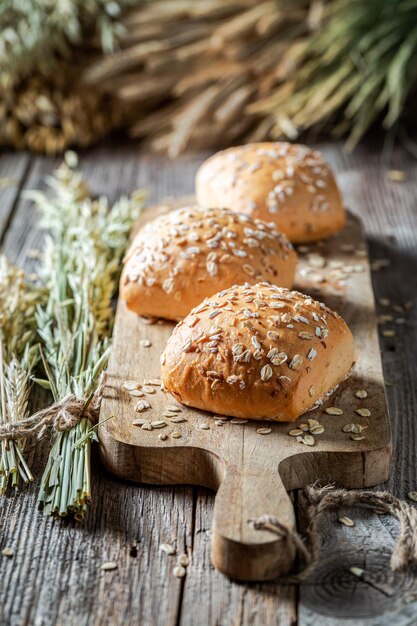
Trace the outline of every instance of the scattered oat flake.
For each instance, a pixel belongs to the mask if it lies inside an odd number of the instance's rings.
[[[265,427],[266,428],[261,428],[257,429],[257,433],[262,435],[266,435],[272,432],[272,430],[271,428]]]
[[[355,391],[355,395],[356,397],[362,399],[366,398],[368,395],[367,391],[363,389]]]
[[[10,558],[14,556],[14,552],[13,548],[10,547],[6,547],[2,549],[2,555]]]
[[[389,180],[393,182],[403,182],[406,180],[407,176],[406,172],[402,170],[394,169],[392,169],[387,171],[386,175]]]
[[[106,571],[110,571],[118,569],[118,564],[114,561],[108,561],[110,562],[106,562],[101,565],[101,570]]]
[[[152,426],[150,422],[145,422],[141,427],[142,430],[150,430],[148,431],[152,430]]]
[[[326,264],[326,261],[324,257],[318,254],[314,253],[308,255],[307,261],[310,266],[316,268],[324,268]]]
[[[161,386],[162,385],[162,381],[160,379],[154,378],[156,379],[150,379],[148,382],[149,385],[157,386]]]
[[[199,428],[203,430],[209,430],[210,428],[208,424],[209,423],[204,422],[200,424],[199,423]]]
[[[166,433],[162,433],[158,435],[158,438],[162,441],[163,441],[167,440],[168,436]]]
[[[136,390],[139,386],[139,384],[137,382],[133,381],[125,381],[122,385],[122,387],[129,391],[131,391]]]
[[[296,354],[293,358],[289,364],[289,368],[294,370],[297,371],[300,367],[303,361],[302,357],[300,355]]]
[[[181,416],[175,416],[170,419],[171,423],[178,424],[178,423],[182,423],[187,421],[186,418],[185,418]]]
[[[141,426],[146,423],[146,420],[138,418],[134,420],[133,420],[132,424],[136,426]]]
[[[302,439],[302,443],[309,446],[313,446],[315,444],[315,440],[313,436],[309,435],[305,435]]]
[[[136,389],[129,392],[131,396],[136,397],[143,397],[144,395],[143,391],[139,389]]]
[[[355,409],[355,412],[362,417],[369,417],[371,414],[370,410],[366,408],[357,408],[359,409]]]
[[[378,271],[383,268],[385,267],[389,267],[391,263],[389,259],[383,258],[385,259],[376,259],[372,261],[371,265],[371,269],[374,271]]]
[[[151,424],[152,428],[162,428],[168,425],[167,424],[165,421],[162,420],[152,421]]]
[[[350,439],[354,441],[359,441],[365,439],[365,435],[358,434],[355,434],[351,435]]]
[[[236,418],[232,418],[230,421],[231,424],[235,424],[242,425],[248,423],[249,420],[247,419]]]
[[[179,578],[183,578],[186,574],[186,570],[182,565],[178,565],[173,568],[173,573],[175,577]]]
[[[176,551],[174,547],[171,545],[167,543],[163,543],[159,545],[159,551],[163,552],[168,555],[174,555]]]
[[[310,428],[310,430],[311,434],[316,435],[321,434],[324,432],[324,428],[323,426],[319,424],[319,425]]]
[[[348,527],[352,527],[355,526],[355,523],[351,518],[344,516],[338,518],[338,521],[342,524]]]
[[[309,425],[305,423],[303,423],[299,425],[299,428],[303,431],[307,432],[309,429]]]
[[[289,431],[288,434],[293,437],[300,436],[298,435],[303,435],[303,430],[297,428]]]
[[[343,426],[342,431],[346,433],[350,433],[353,432],[354,424],[352,423],[350,423]]]
[[[350,567],[349,570],[353,575],[358,577],[362,577],[365,572],[366,571],[361,568],[357,567]]]
[[[273,371],[270,365],[268,364],[264,366],[263,366],[260,373],[261,379],[264,382],[268,380],[272,377],[273,373]]]
[[[325,409],[325,413],[331,415],[341,415],[343,414],[343,410],[337,407],[328,407]]]
[[[382,335],[387,338],[391,338],[395,336],[396,333],[395,330],[389,329],[385,329],[383,330],[382,331]]]
[[[181,432],[177,431],[175,431],[172,433],[172,437],[176,439],[178,439],[182,437],[182,436]]]
[[[383,324],[390,323],[394,321],[394,319],[393,315],[389,314],[386,314],[378,316],[378,322],[379,324]]]
[[[135,411],[138,412],[143,412],[151,408],[151,406],[148,401],[144,400],[139,400],[136,405],[135,407]]]
[[[184,554],[183,554],[179,556],[178,561],[178,562],[181,566],[186,567],[189,565],[189,559],[188,555]]]
[[[0,178],[0,188],[3,188],[16,185],[18,182],[17,180],[9,177],[4,177]]]
[[[417,502],[417,491],[410,491],[408,494],[408,498],[413,501],[416,502]]]
[[[147,347],[151,347],[152,345],[151,341],[148,339],[144,339],[140,341],[140,345],[147,348]]]
[[[180,412],[182,411],[182,407],[178,406],[180,405],[172,404],[168,404],[166,408],[168,410],[174,412]]]

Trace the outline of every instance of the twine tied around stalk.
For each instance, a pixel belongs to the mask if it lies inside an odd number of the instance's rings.
[[[24,419],[10,422],[6,422],[0,425],[0,440],[13,439],[21,439],[36,435],[38,439],[42,439],[49,427],[53,427],[54,430],[58,432],[69,431],[77,425],[83,417],[90,420],[92,424],[96,424],[98,420],[99,411],[105,388],[105,375],[102,374],[99,384],[96,390],[87,397],[81,398],[76,397],[73,393],[69,393],[49,406]]]
[[[269,515],[263,515],[252,522],[257,530],[269,530],[277,535],[284,541],[288,542],[304,564],[303,569],[297,574],[283,578],[287,582],[300,582],[309,577],[319,561],[320,544],[321,540],[318,528],[324,513],[328,510],[344,506],[349,507],[358,506],[389,514],[398,519],[400,526],[400,531],[392,552],[390,560],[390,566],[393,571],[404,571],[410,567],[417,566],[417,509],[386,491],[375,492],[338,489],[331,485],[319,487],[312,485],[303,490],[303,495],[307,502],[306,516],[308,524],[304,537],[294,530],[289,529],[273,516]]]

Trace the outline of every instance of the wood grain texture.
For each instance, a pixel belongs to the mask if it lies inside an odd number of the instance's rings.
[[[254,583],[238,584],[227,579],[211,564],[211,528],[214,511],[214,499],[211,492],[205,489],[200,489],[196,505],[195,514],[193,556],[185,582],[183,605],[180,626],[193,626],[197,624],[227,626],[231,625],[254,626],[293,626],[297,623],[296,587],[273,583]]]
[[[45,517],[36,508],[36,484],[13,497],[0,499],[0,550],[7,546],[16,550],[13,559],[0,556],[0,572],[3,582],[0,588],[0,624],[17,626],[24,624],[95,626],[123,624],[175,625],[179,619],[183,582],[172,575],[173,561],[158,551],[160,543],[166,541],[172,543],[180,553],[189,551],[192,544],[193,514],[193,494],[190,488],[136,488],[116,481],[104,473],[96,458],[93,480],[93,504],[85,524],[60,523]],[[135,149],[129,153],[104,148],[83,159],[82,167],[94,193],[108,194],[112,200],[145,184],[149,189],[156,169],[145,156],[142,167]],[[11,259],[30,269],[36,269],[36,264],[28,252],[42,247],[43,233],[39,230],[38,217],[31,203],[22,198],[17,204],[12,223],[5,236],[3,249]],[[45,188],[44,179],[60,161],[37,156],[24,188]],[[28,456],[38,480],[45,465],[48,446],[46,442]],[[108,560],[116,560],[119,567],[115,572],[101,572],[101,565]],[[162,175],[161,185],[165,196],[169,185],[169,173],[165,172],[167,182]],[[48,401],[43,394],[43,405]]]
[[[21,189],[29,170],[31,159],[28,154],[17,154],[7,151],[0,154],[0,196],[1,200],[0,205],[0,242],[2,241],[12,217],[13,211],[17,203]]]
[[[168,322],[149,324],[127,309],[123,301],[119,301],[113,336],[113,347],[108,369],[107,390],[102,404],[101,419],[113,418],[102,425],[100,452],[105,466],[117,476],[140,482],[162,484],[186,483],[207,486],[217,490],[213,521],[212,561],[219,570],[236,580],[270,580],[289,572],[295,557],[293,546],[267,531],[259,532],[250,523],[263,514],[273,515],[291,530],[295,528],[295,516],[286,490],[298,489],[318,480],[348,487],[372,486],[388,479],[391,456],[391,441],[368,260],[360,221],[350,215],[343,231],[325,242],[301,247],[302,254],[297,267],[296,286],[337,310],[347,322],[355,338],[357,357],[350,377],[323,406],[299,419],[299,424],[309,417],[320,421],[326,431],[316,438],[315,447],[306,447],[287,434],[294,425],[269,423],[272,432],[266,436],[258,434],[259,422],[237,425],[229,422],[219,428],[211,414],[183,406],[181,412],[184,423],[174,424],[163,415],[173,398],[154,386],[146,397],[151,407],[140,416],[149,421],[162,420],[167,440],[159,440],[160,429],[144,430],[133,424],[138,415],[134,408],[138,400],[123,389],[123,381],[136,381],[141,385],[160,376],[160,356],[173,329],[173,324]],[[147,209],[141,217],[138,226],[180,204],[181,200]],[[341,429],[350,422],[358,422],[367,429],[362,441],[354,441]],[[344,412],[341,416],[326,416],[324,406],[335,405]],[[359,418],[354,411],[365,406],[370,412],[370,418]],[[355,398],[355,391],[366,388],[368,396],[365,400]],[[319,256],[322,267],[318,272],[309,260]],[[210,429],[202,430],[199,425],[205,421]],[[149,348],[141,344],[144,338],[150,343]],[[177,440],[172,437],[174,431],[181,434]]]
[[[207,624],[211,626],[284,626],[298,624],[305,626],[392,626],[411,626],[417,622],[416,603],[400,608],[405,582],[386,585],[382,591],[367,583],[366,588],[346,574],[348,563],[374,570],[374,580],[384,578],[388,565],[388,552],[398,529],[390,517],[369,515],[362,518],[358,511],[345,512],[359,523],[354,530],[338,524],[334,515],[327,515],[322,526],[322,562],[324,566],[316,580],[298,590],[274,584],[246,585],[231,582],[214,569],[210,562],[210,527],[215,496],[208,489],[132,486],[113,479],[97,466],[93,482],[93,508],[85,526],[57,525],[35,512],[35,486],[13,498],[0,500],[0,548],[10,544],[18,553],[13,561],[0,556],[0,577],[6,584],[0,587],[0,622],[6,626],[28,624],[56,625],[99,624],[97,614],[105,623],[126,624],[147,624]],[[387,297],[400,304],[414,298],[417,291],[417,162],[399,149],[389,166],[407,171],[407,182],[398,184],[387,181],[379,144],[368,144],[347,157],[338,145],[319,145],[335,168],[349,208],[360,215],[366,229],[371,258],[389,258],[391,266],[371,275],[376,297]],[[396,338],[380,338],[385,378],[394,384],[387,389],[394,439],[394,464],[388,486],[400,498],[416,487],[417,426],[414,417],[417,410],[417,355],[416,308],[408,312],[406,325],[396,325]],[[185,194],[192,192],[194,172],[205,155],[191,156],[171,162],[139,153],[136,147],[117,148],[112,145],[96,148],[81,157],[81,165],[96,192],[108,193],[112,198],[145,184],[150,190],[153,203],[172,193]],[[26,201],[18,200],[15,216],[21,225],[20,229],[12,219],[6,239],[8,253],[27,267],[34,266],[26,252],[41,242],[37,221]],[[174,538],[171,528],[177,521],[192,560],[185,581],[171,580],[171,562],[155,551],[157,542]],[[30,180],[23,187],[40,187],[42,175],[50,173],[56,161],[48,158],[35,157]],[[122,571],[101,573],[101,563],[116,556]],[[37,447],[34,462],[38,477],[45,463],[45,450]],[[138,557],[130,557],[130,542],[138,546]],[[369,617],[346,620],[352,611]],[[337,575],[343,564],[344,576]],[[165,584],[173,585],[169,593]],[[23,157],[17,154],[15,164]],[[394,611],[382,615],[388,608]]]
[[[417,409],[417,398],[415,382],[417,375],[417,343],[416,324],[417,262],[416,243],[417,221],[417,163],[399,148],[387,163],[377,141],[360,148],[352,155],[346,155],[340,147],[325,145],[320,146],[336,172],[347,206],[364,221],[371,259],[387,259],[390,265],[372,273],[372,281],[379,314],[393,313],[395,319],[401,316],[389,307],[379,305],[379,298],[389,298],[393,305],[402,305],[408,301],[413,301],[413,307],[406,315],[406,324],[387,324],[379,327],[393,329],[397,332],[394,338],[386,338],[379,334],[385,380],[391,384],[386,388],[393,433],[393,465],[390,479],[384,487],[403,499],[417,485],[416,466],[417,435],[415,417]],[[375,516],[357,510],[344,512],[356,521],[357,525],[353,530],[337,523],[335,514],[327,514],[322,523],[322,567],[308,584],[300,586],[299,626],[311,626],[318,623],[324,626],[344,626],[351,615],[360,626],[389,626],[395,620],[396,624],[414,624],[417,620],[417,607],[413,605],[399,609],[400,604],[409,601],[416,589],[416,579],[409,575],[399,575],[388,580],[390,551],[397,533],[397,524],[388,516]],[[352,565],[372,571],[368,583],[361,583],[349,575],[348,569]],[[404,183],[395,183],[388,180],[386,171],[391,168],[403,170],[407,177]]]

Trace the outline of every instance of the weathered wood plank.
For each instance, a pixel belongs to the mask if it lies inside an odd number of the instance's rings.
[[[0,622],[14,626],[31,623],[50,624],[146,623],[151,624],[175,623],[183,584],[167,575],[172,563],[157,552],[158,540],[174,540],[176,532],[181,534],[180,551],[187,545],[191,558],[179,622],[184,624],[255,625],[295,624],[296,618],[293,591],[271,585],[251,586],[233,584],[212,569],[209,558],[209,530],[214,496],[205,490],[198,490],[193,510],[191,489],[138,488],[123,484],[103,475],[99,467],[94,478],[95,500],[90,516],[84,526],[58,525],[35,512],[34,487],[13,498],[0,501],[0,548],[11,544],[18,554],[11,561],[0,556],[0,575],[7,584],[0,588]],[[417,291],[417,259],[416,255],[417,207],[416,162],[403,154],[396,155],[393,165],[410,173],[407,182],[397,184],[387,181],[380,169],[380,153],[369,146],[346,158],[338,148],[325,146],[325,152],[337,170],[347,203],[355,212],[361,205],[373,258],[390,257],[391,266],[373,274],[375,294],[400,303],[411,299]],[[321,570],[320,580],[329,583],[322,593],[312,584],[301,589],[298,623],[303,625],[344,626],[340,604],[343,610],[363,604],[363,615],[370,606],[375,611],[388,606],[374,601],[385,597],[383,591],[376,591],[369,601],[371,586],[363,591],[357,582],[341,577],[332,578],[336,560],[342,564],[348,548],[355,565],[375,563],[379,571],[386,569],[387,556],[382,564],[373,554],[373,547],[389,549],[396,531],[396,523],[385,517],[364,518],[356,529],[344,529],[331,516],[323,526],[323,556],[326,578]],[[382,340],[385,378],[395,384],[387,390],[394,435],[394,468],[388,487],[401,497],[416,486],[416,457],[417,359],[416,308],[407,315],[407,325],[394,325],[398,336]],[[81,160],[96,193],[107,192],[114,198],[121,191],[128,192],[142,185],[152,188],[151,201],[157,201],[170,194],[181,195],[192,191],[194,172],[200,160],[197,156],[170,162],[140,155],[134,147],[119,149],[105,147],[90,151]],[[20,200],[5,242],[5,248],[12,258],[32,267],[26,251],[40,245],[36,219],[27,202]],[[43,174],[50,172],[54,161],[37,157],[25,188],[38,187]],[[395,614],[395,623],[401,626],[416,622],[416,605],[410,605]],[[354,621],[365,626],[393,623],[391,615]],[[99,568],[103,561],[116,556],[120,569],[116,572],[102,573]],[[37,448],[35,466],[38,476],[45,461],[45,453]],[[395,593],[390,603],[395,604],[397,588],[408,584],[406,580],[388,588]],[[128,555],[131,543],[138,546],[138,557]],[[356,511],[349,516],[359,519]]]
[[[391,266],[373,272],[372,277],[376,301],[386,297],[395,305],[401,305],[413,299],[415,306],[407,313],[393,311],[391,306],[378,306],[379,314],[393,314],[394,318],[406,318],[406,324],[389,323],[380,328],[396,330],[394,338],[380,337],[385,379],[394,385],[387,388],[388,401],[393,431],[394,460],[391,478],[385,486],[403,499],[416,485],[416,427],[414,418],[417,408],[416,380],[417,376],[417,340],[415,329],[417,318],[415,296],[417,292],[417,255],[416,251],[417,209],[416,162],[399,150],[394,154],[391,167],[407,171],[407,181],[402,183],[390,182],[386,176],[387,166],[383,166],[378,146],[367,145],[348,156],[337,146],[327,147],[324,151],[335,169],[347,204],[364,221],[369,240],[371,259],[389,259]],[[309,582],[300,588],[299,626],[308,626],[319,623],[325,626],[343,626],[346,618],[356,618],[355,623],[365,626],[392,624],[392,614],[381,616],[385,611],[396,611],[395,623],[414,623],[417,618],[417,605],[411,605],[401,609],[401,603],[410,598],[410,590],[415,590],[416,582],[410,575],[393,575],[389,568],[389,557],[397,531],[397,524],[388,516],[379,516],[354,510],[328,514],[322,525],[323,543],[320,567]],[[368,582],[359,581],[348,572],[350,566],[361,567],[369,573]],[[354,529],[341,526],[337,520],[340,513],[350,516],[357,524]]]
[[[1,200],[0,205],[0,241],[2,240],[5,233],[18,198],[22,184],[23,184],[29,170],[31,158],[27,153],[15,153],[10,151],[0,152],[0,196]]]
[[[252,584],[239,584],[229,581],[213,567],[210,556],[211,550],[211,533],[214,499],[213,494],[205,489],[198,489],[195,513],[195,522],[193,540],[193,558],[188,568],[181,613],[180,626],[193,626],[197,624],[215,626],[294,626],[297,620],[296,601],[297,590],[294,586],[280,585],[274,583]]]
[[[183,582],[172,575],[173,559],[159,552],[159,544],[164,541],[172,543],[180,553],[187,551],[192,544],[192,513],[193,497],[191,488],[163,489],[140,488],[117,482],[102,471],[96,458],[93,485],[93,504],[85,524],[59,523],[46,518],[36,510],[36,486],[0,502],[1,549],[10,545],[16,552],[12,560],[0,556],[0,623],[13,625],[30,624],[112,625],[117,624],[175,625],[178,619]],[[127,193],[141,185],[152,186],[156,195],[165,196],[169,188],[175,186],[185,169],[177,167],[176,174],[166,165],[161,177],[155,180],[156,166],[145,158],[143,164],[134,148],[128,153],[107,148],[90,153],[80,164],[90,182],[94,192],[108,194],[112,200],[122,192]],[[15,261],[26,267],[33,267],[34,261],[28,255],[28,250],[41,248],[43,234],[38,231],[38,216],[28,200],[20,199],[4,242],[4,251]],[[44,188],[44,177],[58,164],[57,160],[39,157],[35,161],[25,188]],[[35,455],[35,472],[38,479],[45,464],[47,449],[47,444],[38,447],[29,457],[31,464]],[[114,559],[119,565],[118,571],[104,572],[100,569],[103,562]]]

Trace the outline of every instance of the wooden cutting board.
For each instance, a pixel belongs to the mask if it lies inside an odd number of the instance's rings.
[[[251,421],[242,425],[229,421],[219,426],[212,414],[184,407],[179,415],[186,421],[175,423],[163,416],[167,406],[174,401],[156,385],[150,385],[155,391],[144,396],[152,407],[143,413],[134,412],[137,399],[121,386],[126,381],[142,382],[160,378],[160,356],[174,327],[172,323],[159,321],[151,323],[128,311],[122,301],[118,303],[106,393],[101,408],[101,421],[114,415],[100,427],[100,452],[103,463],[114,474],[124,479],[151,484],[196,484],[217,490],[214,512],[212,539],[212,557],[214,565],[226,575],[238,580],[268,580],[289,572],[295,557],[287,543],[269,531],[255,529],[251,521],[263,514],[273,515],[290,529],[295,528],[295,515],[288,491],[301,488],[317,480],[351,488],[369,487],[385,481],[389,476],[391,457],[391,436],[378,341],[376,317],[365,238],[359,220],[350,214],[344,231],[325,242],[298,248],[299,254],[296,288],[323,301],[342,315],[353,332],[357,351],[357,360],[351,375],[322,407],[305,415],[292,425]],[[297,441],[287,431],[310,418],[318,419],[325,431],[315,437],[315,445],[311,447]],[[177,200],[145,210],[137,227],[171,208],[186,204],[186,199]],[[367,426],[362,440],[351,440],[352,435],[341,430],[350,422]],[[165,420],[167,427],[145,430],[131,423],[138,417],[153,421]],[[342,409],[343,415],[327,415],[324,408],[332,406]],[[369,409],[370,417],[361,417],[355,411],[360,408]],[[364,388],[368,394],[365,399],[356,398],[355,392]],[[268,426],[272,429],[268,435],[258,434],[257,429]]]

